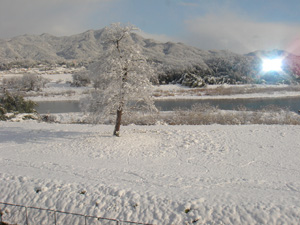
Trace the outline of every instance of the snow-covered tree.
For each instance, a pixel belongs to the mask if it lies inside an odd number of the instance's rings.
[[[156,110],[151,94],[152,86],[151,79],[155,79],[155,74],[153,69],[146,59],[141,53],[138,46],[134,42],[131,37],[131,33],[137,29],[129,24],[127,26],[116,23],[104,29],[103,36],[104,52],[100,57],[99,61],[92,64],[89,68],[91,79],[94,83],[95,90],[90,95],[90,96],[82,101],[82,108],[86,111],[90,113],[94,123],[99,122],[111,115],[116,113],[116,119],[115,128],[113,134],[119,137],[122,114],[132,110]]]

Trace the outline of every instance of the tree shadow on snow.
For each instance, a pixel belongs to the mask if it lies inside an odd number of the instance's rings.
[[[62,139],[62,138],[69,139],[74,139],[79,137],[80,136],[89,134],[87,132],[81,133],[83,132],[65,131],[50,130],[46,130],[38,129],[40,130],[27,129],[20,127],[9,127],[7,128],[0,128],[0,143],[12,143],[22,144],[30,142],[35,143],[39,143],[48,142],[49,140]]]

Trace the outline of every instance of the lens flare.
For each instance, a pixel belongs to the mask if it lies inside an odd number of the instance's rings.
[[[280,58],[277,58],[273,59],[263,59],[263,65],[262,63],[263,70],[264,72],[275,71],[282,71],[282,59]]]

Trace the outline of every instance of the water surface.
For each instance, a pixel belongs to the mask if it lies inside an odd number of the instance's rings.
[[[239,106],[243,106],[250,110],[259,110],[269,105],[273,105],[277,106],[281,108],[288,108],[292,111],[297,112],[300,110],[300,97],[290,97],[286,98],[276,98],[254,99],[208,99],[202,100],[198,99],[170,100],[158,100],[154,103],[158,109],[162,111],[173,111],[180,108],[183,109],[190,109],[194,104],[199,103],[208,103],[213,106],[217,106],[221,109],[226,110],[234,110]],[[76,112],[80,112],[79,101],[46,101],[44,102],[39,102],[36,108],[38,112],[42,114],[47,113],[61,113]]]

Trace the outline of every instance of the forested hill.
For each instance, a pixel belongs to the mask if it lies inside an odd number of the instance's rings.
[[[252,82],[259,70],[259,57],[255,54],[242,55],[227,51],[207,51],[185,45],[181,43],[175,43],[169,42],[163,43],[150,39],[146,39],[135,33],[130,37],[142,48],[144,54],[150,61],[155,63],[160,70],[160,77],[162,82],[178,81],[183,82],[192,79],[195,85],[201,85],[201,82],[210,83],[219,83]],[[24,35],[8,39],[0,39],[0,69],[4,69],[9,65],[17,63],[24,65],[39,62],[51,64],[61,62],[73,62],[77,64],[87,64],[96,60],[101,53],[106,50],[101,38],[105,29],[99,30],[90,30],[83,33],[70,36],[59,37],[48,34],[36,35]],[[289,66],[288,70],[291,76],[292,71],[296,71],[296,69]],[[299,57],[290,56],[296,59],[291,62],[299,62]],[[197,84],[194,82],[197,77]]]

